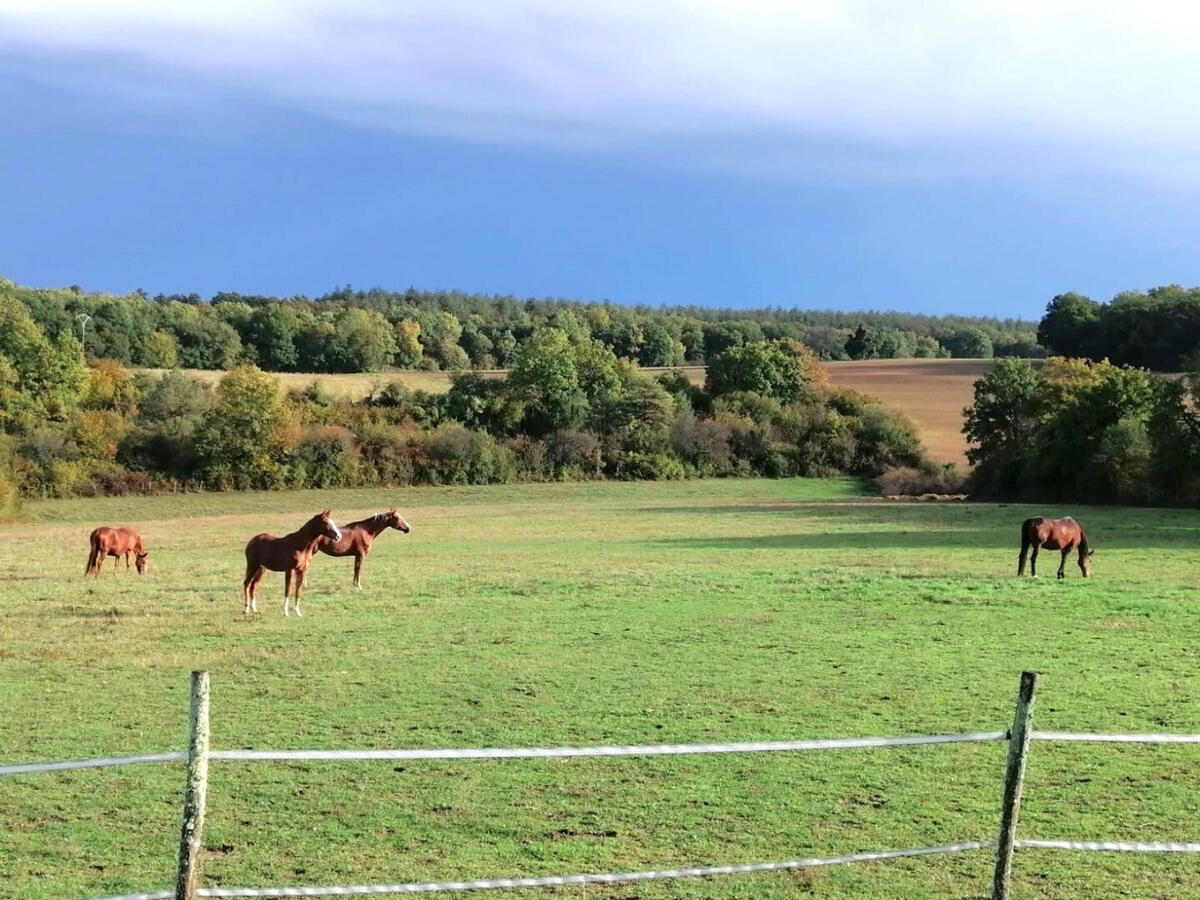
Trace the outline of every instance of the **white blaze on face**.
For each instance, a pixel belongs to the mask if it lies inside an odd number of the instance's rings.
[[[332,519],[330,518],[328,522],[333,531],[335,536],[335,540],[340,541],[342,538],[342,533],[340,529]]]

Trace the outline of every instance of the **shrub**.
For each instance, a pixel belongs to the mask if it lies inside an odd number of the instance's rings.
[[[552,474],[547,445],[543,442],[523,435],[519,435],[506,441],[504,445],[512,456],[514,464],[516,479],[523,481],[543,481]]]
[[[288,454],[289,479],[298,486],[322,488],[353,486],[358,481],[358,462],[355,438],[348,429],[338,426],[318,426],[304,429]]]
[[[878,405],[866,408],[851,424],[856,442],[856,453],[849,472],[856,475],[877,476],[890,466],[918,466],[923,458],[920,441],[913,424],[901,414]]]
[[[118,412],[123,415],[131,415],[136,409],[140,393],[130,372],[117,361],[109,359],[102,359],[94,362],[88,373],[88,378],[82,405],[89,410],[101,410]]]
[[[508,450],[498,444],[490,435],[470,430],[458,425],[446,425],[427,435],[422,435],[424,446],[423,458],[417,458],[418,471],[425,481],[435,484],[478,484],[501,483],[511,480],[516,467]]]
[[[956,494],[963,491],[963,480],[954,464],[941,464],[926,462],[917,467],[907,466],[889,468],[874,479],[874,484],[882,495]]]
[[[615,477],[625,480],[679,480],[687,477],[687,472],[684,466],[677,458],[665,453],[634,453],[626,453],[617,461],[614,472]]]
[[[102,463],[90,469],[72,491],[72,495],[89,497],[112,496],[145,495],[165,492],[170,490],[170,485],[143,472],[131,471],[119,465]]]
[[[131,427],[128,420],[115,411],[96,411],[77,414],[71,430],[71,435],[82,456],[90,459],[112,461],[116,459],[119,445]]]
[[[411,485],[414,480],[413,456],[410,450],[409,434],[394,427],[371,425],[358,430],[357,438],[361,477],[369,483],[384,485]]]
[[[680,415],[672,425],[670,433],[671,446],[680,459],[689,465],[701,476],[728,474],[731,468],[732,455],[731,442],[732,433],[729,425],[724,422],[711,420],[700,420],[690,415]]]
[[[772,438],[769,427],[744,420],[728,419],[731,432],[731,448],[736,459],[744,463],[739,474],[757,474],[769,477],[782,477],[788,468],[787,460]]]
[[[157,473],[180,480],[185,480],[193,476],[199,464],[199,459],[193,438],[195,423],[184,420],[149,428],[129,430],[118,448],[117,461],[131,470]]]
[[[782,406],[777,400],[747,391],[735,391],[717,397],[714,402],[714,408],[716,415],[726,414],[746,419],[759,424],[766,424],[771,422],[781,414]]]
[[[602,456],[600,444],[596,437],[586,432],[567,430],[559,430],[552,433],[545,438],[546,451],[553,476],[560,479],[573,478],[591,478],[600,477],[602,466]]]

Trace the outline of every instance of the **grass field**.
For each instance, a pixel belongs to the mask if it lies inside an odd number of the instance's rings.
[[[1017,525],[1031,509],[973,504],[895,504],[864,498],[852,481],[736,480],[649,484],[584,484],[103,499],[36,503],[37,524],[0,527],[0,763],[160,751],[185,745],[188,671],[212,672],[215,748],[392,748],[679,742],[939,733],[1006,728],[1021,668],[1043,673],[1035,724],[1048,730],[1200,732],[1200,620],[1194,610],[1200,512],[1078,508],[1097,548],[1094,579],[1014,579]],[[988,744],[825,753],[593,760],[378,763],[213,763],[202,882],[212,885],[334,884],[561,873],[782,859],[995,837],[1005,745]],[[179,764],[0,779],[0,897],[37,900],[166,888],[171,882],[183,776]],[[1037,744],[1030,763],[1021,833],[1038,838],[1197,840],[1200,748]],[[984,897],[990,879],[991,855],[975,854],[700,881],[520,892],[515,897],[696,898],[849,898]],[[258,617],[240,615],[241,546],[254,532],[287,530],[328,504],[340,522],[396,503],[415,526],[412,535],[384,534],[354,592],[350,561],[317,558],[302,620],[280,615],[281,576],[268,579]],[[1188,897],[1200,894],[1200,867],[1192,857],[1018,852],[1017,897]],[[82,579],[88,529],[101,522],[136,524],[153,547],[151,574]]]
[[[834,384],[872,394],[910,416],[918,427],[929,452],[937,460],[966,466],[966,444],[962,434],[962,409],[973,402],[973,384],[992,367],[992,360],[876,360],[826,363]],[[277,377],[287,388],[302,388],[318,380],[332,396],[356,400],[367,396],[390,382],[399,381],[411,389],[438,392],[447,391],[451,375],[447,373],[394,370],[375,374],[321,375],[278,372]],[[225,373],[218,371],[188,370],[192,375],[208,383],[214,383]],[[704,366],[682,367],[694,383],[702,384],[705,376]],[[489,377],[505,377],[502,369],[482,373]],[[652,373],[668,370],[651,368],[643,370]]]

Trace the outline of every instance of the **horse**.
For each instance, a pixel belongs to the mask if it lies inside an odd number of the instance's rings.
[[[342,537],[336,540],[322,539],[318,544],[318,550],[322,553],[335,557],[355,556],[353,586],[361,590],[361,574],[364,561],[371,548],[373,542],[384,530],[391,528],[407,534],[411,531],[411,526],[398,513],[396,508],[346,525],[342,529]]]
[[[130,567],[130,556],[134,556],[136,569],[139,575],[145,574],[148,568],[148,553],[140,536],[132,528],[100,526],[92,531],[89,538],[90,548],[85,571],[85,577],[90,574],[100,578],[103,563],[107,556],[114,556],[114,569],[118,566],[121,557],[125,557],[127,572]]]
[[[342,532],[330,517],[330,511],[326,510],[310,518],[300,529],[283,537],[263,533],[252,537],[245,547],[247,566],[242,591],[244,613],[257,612],[256,595],[257,588],[267,569],[285,572],[285,593],[283,610],[285,617],[290,614],[294,584],[294,611],[297,616],[301,616],[300,600],[306,572],[320,541],[327,538],[341,540]]]
[[[1087,537],[1079,523],[1071,517],[1056,519],[1036,517],[1025,520],[1021,527],[1021,548],[1018,565],[1018,576],[1023,575],[1028,551],[1032,546],[1032,555],[1029,560],[1031,575],[1036,577],[1036,562],[1039,549],[1061,550],[1061,561],[1057,573],[1057,579],[1064,579],[1066,560],[1071,550],[1078,547],[1078,564],[1084,578],[1089,576],[1094,552],[1089,546]]]

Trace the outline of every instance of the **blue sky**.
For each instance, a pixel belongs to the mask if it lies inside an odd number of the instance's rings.
[[[288,0],[160,4],[142,0],[7,0],[0,8],[0,112],[4,118],[0,275],[22,283],[117,291],[320,293],[342,284],[723,306],[769,305],[1037,317],[1052,294],[1075,289],[1105,300],[1118,291],[1172,282],[1200,284],[1200,66],[1189,40],[1200,20],[1163,2],[1100,14],[1081,2],[988,4],[615,2],[576,12],[548,0],[499,3]]]

